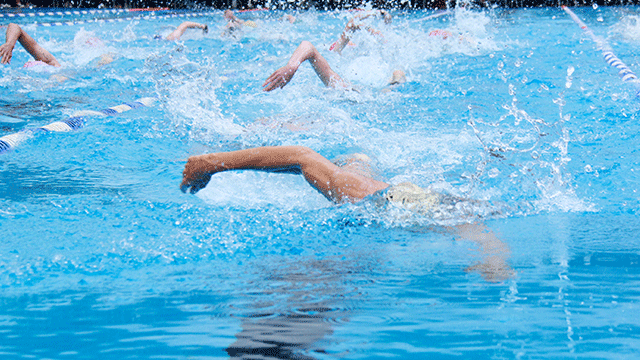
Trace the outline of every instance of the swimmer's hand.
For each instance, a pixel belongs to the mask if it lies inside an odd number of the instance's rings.
[[[10,44],[7,43],[0,45],[0,59],[1,57],[0,63],[5,64],[10,64],[11,59],[12,57],[12,53],[14,48],[15,47]]]
[[[183,172],[183,178],[180,187],[181,191],[185,193],[189,190],[190,193],[193,194],[206,187],[215,171],[211,171],[211,162],[207,161],[204,154],[200,156],[190,156]]]
[[[298,67],[291,64],[287,64],[277,70],[268,77],[263,85],[263,90],[268,92],[273,90],[277,88],[281,88],[288,84],[291,80],[297,71]]]

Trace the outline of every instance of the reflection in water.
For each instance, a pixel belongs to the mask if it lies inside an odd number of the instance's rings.
[[[242,331],[236,335],[237,340],[225,350],[234,359],[258,358],[271,359],[312,359],[314,358],[300,353],[305,352],[323,352],[315,346],[317,341],[332,333],[332,328],[327,320],[333,309],[326,307],[299,309],[302,313],[276,314],[257,314],[242,321]]]
[[[260,270],[264,274],[268,274],[267,279],[255,282],[261,286],[260,293],[252,292],[250,288],[244,291],[248,298],[247,311],[243,316],[241,323],[242,330],[236,335],[236,340],[225,349],[228,355],[234,359],[313,359],[312,353],[325,353],[324,347],[329,343],[325,338],[333,334],[332,324],[347,316],[349,310],[344,302],[348,302],[349,290],[345,285],[345,274],[353,274],[358,272],[344,267],[352,267],[353,263],[347,265],[343,262],[324,259],[323,261],[308,260],[282,267],[281,260],[273,263],[281,266],[277,269],[269,268]],[[340,299],[338,304],[334,299]],[[239,302],[238,307],[244,306]]]

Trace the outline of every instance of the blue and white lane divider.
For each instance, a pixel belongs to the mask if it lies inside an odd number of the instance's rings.
[[[56,16],[67,16],[90,15],[113,14],[117,14],[133,12],[157,12],[172,11],[168,8],[150,8],[146,9],[142,8],[137,8],[135,9],[100,9],[56,10],[51,9],[49,10],[22,11],[18,12],[0,11],[0,18],[28,18],[33,17]]]
[[[586,34],[590,36],[593,41],[597,44],[598,50],[602,51],[602,55],[607,63],[618,70],[618,73],[622,81],[635,85],[636,97],[640,97],[640,83],[636,74],[613,53],[612,48],[608,45],[606,41],[594,34],[592,30],[588,28],[586,24],[581,20],[578,17],[572,10],[565,6],[561,7],[580,27]]]
[[[453,12],[449,10],[439,10],[441,11],[437,11],[433,14],[425,17],[417,19],[409,20],[408,23],[412,23],[429,20],[437,18],[446,15],[453,14]]]
[[[197,13],[171,14],[163,15],[144,15],[129,17],[111,18],[91,19],[87,20],[69,21],[50,22],[38,23],[40,22],[33,23],[37,26],[49,27],[60,26],[67,26],[94,23],[114,23],[135,20],[154,20],[159,19],[182,18],[198,17],[203,16],[215,15],[215,12],[199,12]]]
[[[90,9],[88,10],[84,10],[46,11],[22,12],[17,13],[11,12],[0,12],[0,18],[27,18],[32,17],[55,16],[70,16],[85,15],[108,14],[114,14],[127,12],[127,10],[119,9],[102,9],[94,10]]]
[[[145,106],[151,106],[156,99],[147,97],[130,103],[126,103],[111,107],[98,111],[87,110],[75,112],[71,117],[63,121],[58,121],[41,127],[23,130],[19,132],[0,137],[0,154],[7,152],[13,149],[26,140],[32,137],[35,133],[42,132],[64,132],[75,131],[83,127],[86,121],[86,117],[91,116],[112,116],[127,111]]]

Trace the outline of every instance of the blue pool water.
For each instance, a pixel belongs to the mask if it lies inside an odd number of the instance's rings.
[[[0,157],[0,348],[2,359],[159,359],[326,359],[553,358],[634,359],[640,351],[640,203],[638,99],[633,84],[622,82],[588,35],[560,8],[462,10],[430,19],[431,11],[396,12],[392,25],[374,24],[384,36],[357,35],[341,56],[327,51],[353,13],[313,11],[296,13],[297,23],[282,22],[280,11],[239,14],[259,24],[234,38],[222,36],[222,12],[187,18],[209,24],[208,35],[192,29],[178,42],[152,40],[155,34],[166,34],[186,18],[129,18],[120,22],[47,27],[32,24],[60,20],[57,15],[14,19],[64,65],[58,70],[22,69],[29,55],[17,46],[11,65],[1,66],[0,137],[64,120],[81,110],[100,110],[152,96],[155,103],[113,116],[89,116],[80,131],[34,134]],[[478,220],[455,218],[430,219],[410,214],[379,211],[366,205],[332,205],[298,176],[247,172],[217,174],[197,196],[183,194],[177,189],[187,156],[265,145],[305,145],[330,158],[359,151],[372,157],[380,177],[389,183],[411,182],[443,192],[491,203],[475,209],[484,225],[508,247],[507,260],[515,276],[493,283],[471,268],[486,261],[478,246],[442,229]],[[575,13],[634,71],[640,71],[640,9],[636,7],[574,8]],[[301,40],[309,40],[358,91],[327,90],[305,62],[286,88],[266,94],[260,87],[270,73],[284,65]],[[386,92],[385,82],[395,68],[406,71],[408,83]],[[97,57],[112,52],[116,61],[97,67]],[[438,28],[455,34],[447,39],[427,35]],[[92,48],[83,40],[96,36],[105,44]],[[98,15],[75,15],[64,19],[91,20]],[[126,18],[128,13],[103,16]],[[51,75],[68,77],[62,83]]]

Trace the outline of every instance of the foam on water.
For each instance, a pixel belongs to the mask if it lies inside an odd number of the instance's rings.
[[[612,31],[616,34],[623,37],[623,38],[636,44],[640,43],[640,16],[636,15],[625,15],[617,23],[612,26]]]

